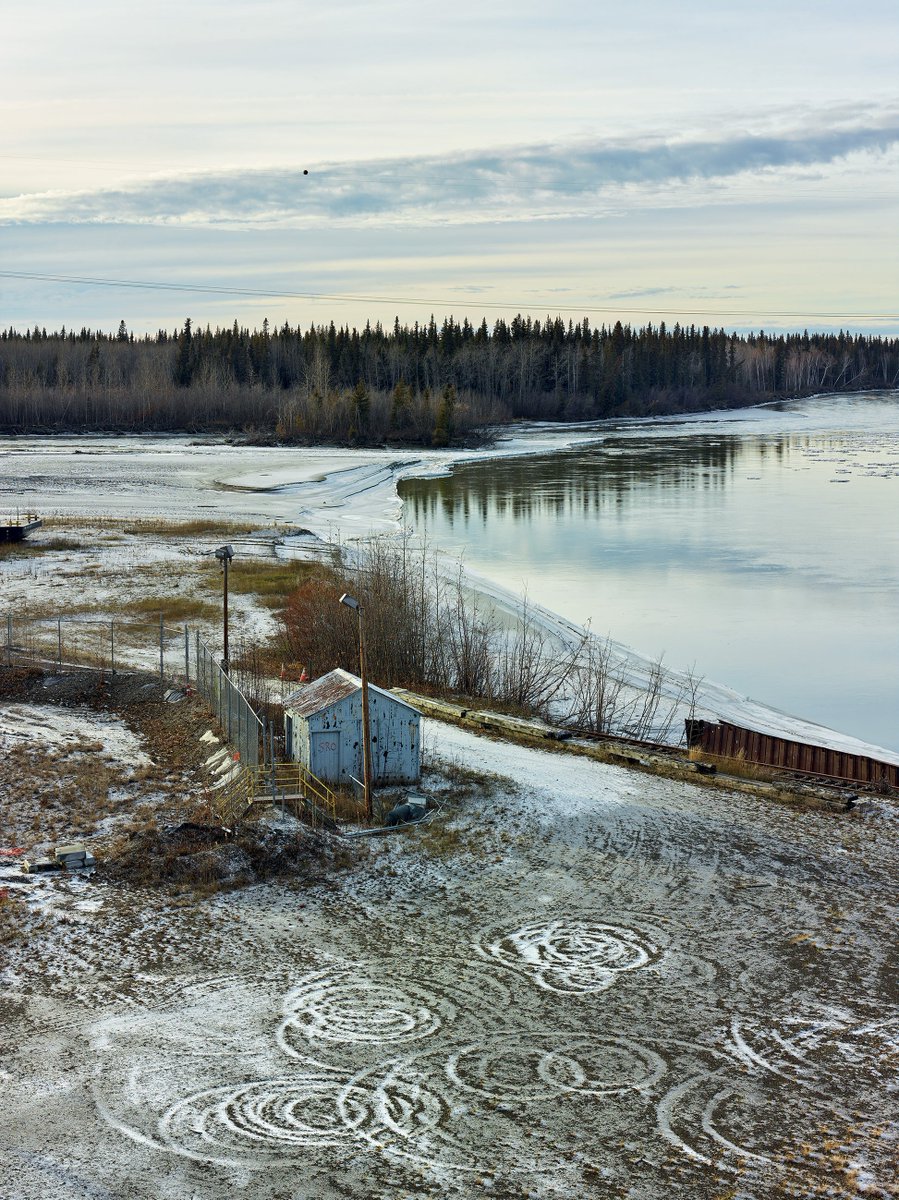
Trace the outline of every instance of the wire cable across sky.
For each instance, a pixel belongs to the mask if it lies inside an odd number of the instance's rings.
[[[240,288],[206,284],[111,278],[18,271],[0,270],[0,278],[81,286],[242,297],[256,299],[291,299],[369,304],[430,306],[447,310],[463,307],[462,302],[441,297],[382,295]],[[574,306],[542,303],[509,303],[479,300],[472,307],[509,312],[528,311],[576,313],[584,317],[591,314],[678,317],[686,315],[718,319],[733,318],[785,318],[799,320],[857,321],[862,320],[899,320],[899,312],[852,312],[784,310],[761,308],[710,308],[685,305],[677,308],[639,307],[612,304],[607,301]]]

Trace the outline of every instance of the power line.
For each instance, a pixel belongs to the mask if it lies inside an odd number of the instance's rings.
[[[113,288],[233,296],[260,299],[296,299],[377,304],[424,305],[445,308],[467,306],[463,300],[445,298],[293,291],[270,289],[262,290],[190,283],[184,284],[155,281],[79,276],[0,270],[0,278]],[[775,317],[829,320],[899,320],[898,313],[866,313],[820,312],[800,310],[694,308],[689,306],[676,308],[639,307],[599,304],[570,305],[505,303],[485,301],[472,301],[470,306],[493,310],[511,311],[516,309],[567,312],[585,315],[590,313],[674,316],[685,314],[710,317]]]

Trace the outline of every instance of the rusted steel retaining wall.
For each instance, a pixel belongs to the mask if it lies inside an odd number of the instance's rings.
[[[784,768],[796,772],[813,774],[860,784],[886,784],[899,788],[899,766],[867,757],[764,734],[725,722],[716,723],[698,720],[686,720],[687,744],[711,755],[742,760],[754,764]]]
[[[612,765],[638,769],[660,776],[690,781],[698,786],[723,786],[729,790],[808,808],[837,812],[847,812],[845,795],[840,787],[792,780],[770,782],[718,773],[701,763],[690,761],[684,750],[666,745],[652,747],[648,744],[598,736],[568,738],[569,731],[538,720],[525,720],[505,715],[468,709],[456,704],[395,688],[393,692],[415,706],[422,714],[482,733],[540,745],[549,741],[567,752]]]

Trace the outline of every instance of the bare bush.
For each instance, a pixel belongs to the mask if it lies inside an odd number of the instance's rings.
[[[494,688],[504,702],[530,712],[548,715],[552,703],[562,694],[572,677],[575,666],[589,637],[586,633],[578,645],[568,649],[560,648],[541,625],[525,596],[515,627],[503,639],[496,660]]]
[[[569,707],[565,717],[567,723],[597,733],[609,733],[620,727],[625,711],[625,685],[622,676],[613,670],[614,654],[610,639],[601,640],[590,636],[583,644],[572,669]]]
[[[675,681],[675,676],[664,668],[662,656],[650,663],[646,684],[635,692],[621,730],[626,736],[639,740],[666,741],[675,717],[686,696],[686,688]]]
[[[342,591],[351,593],[363,609],[368,673],[378,684],[474,697],[518,711],[549,717],[581,729],[642,739],[667,740],[678,712],[689,699],[695,708],[699,682],[688,675],[686,684],[665,668],[661,658],[649,665],[646,679],[629,678],[610,639],[601,640],[586,632],[576,644],[567,646],[547,630],[526,598],[512,624],[505,628],[494,606],[469,583],[461,566],[449,577],[427,545],[404,538],[374,538],[351,554],[345,551],[320,576],[301,585],[286,601],[278,650],[285,661],[304,665],[311,677],[339,666],[357,673],[359,664],[358,626],[354,613],[338,604]]]

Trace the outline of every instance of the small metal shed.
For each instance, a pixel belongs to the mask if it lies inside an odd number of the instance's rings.
[[[351,777],[359,781],[363,779],[362,686],[359,677],[338,668],[292,693],[284,702],[285,744],[288,756],[304,765],[321,780],[333,784],[350,783]],[[420,779],[420,713],[410,705],[388,692],[369,683],[368,690],[373,784],[413,783]]]

